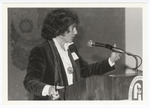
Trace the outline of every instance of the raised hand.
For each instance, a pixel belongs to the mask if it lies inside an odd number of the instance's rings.
[[[114,63],[120,59],[121,54],[116,52],[112,52],[110,58],[111,62]],[[116,47],[116,44],[114,44],[114,47]]]

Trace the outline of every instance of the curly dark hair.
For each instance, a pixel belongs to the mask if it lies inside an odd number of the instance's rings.
[[[60,9],[56,9],[49,13],[47,15],[44,21],[43,26],[41,33],[42,37],[46,39],[51,40],[51,39],[56,37],[60,35],[63,35],[68,29],[70,25],[75,24],[77,26],[79,24],[79,20],[77,14],[73,11],[67,8],[58,8]]]

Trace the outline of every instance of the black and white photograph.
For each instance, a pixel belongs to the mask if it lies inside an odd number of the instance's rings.
[[[52,4],[40,6],[38,4],[33,6],[29,4],[20,6],[19,4],[14,5],[8,4],[4,5],[6,21],[7,26],[3,26],[6,28],[7,54],[7,71],[4,76],[5,76],[7,85],[3,86],[7,88],[5,92],[6,96],[4,100],[8,102],[21,101],[32,102],[36,101],[41,102],[41,101],[52,102],[56,102],[75,101],[80,102],[84,101],[97,102],[105,101],[126,102],[143,102],[146,100],[144,87],[147,83],[145,79],[147,74],[144,72],[143,53],[143,46],[144,36],[146,36],[145,21],[146,12],[145,11],[146,3],[136,3],[136,5],[131,4],[127,5],[113,5],[111,6],[106,3],[104,6],[96,4],[78,5],[77,4],[71,5],[68,4],[64,5]]]

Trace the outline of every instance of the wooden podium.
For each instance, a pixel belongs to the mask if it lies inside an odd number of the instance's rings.
[[[65,100],[126,100],[128,99],[129,89],[131,85],[131,83],[136,76],[137,75],[111,75],[107,76],[92,76],[76,83],[67,87],[66,86],[65,95]]]

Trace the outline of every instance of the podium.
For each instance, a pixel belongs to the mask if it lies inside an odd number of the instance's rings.
[[[133,93],[134,95],[138,95],[134,97],[141,97],[142,100],[142,83],[140,78],[140,83],[137,79],[137,75],[109,75],[107,76],[92,76],[82,80],[78,82],[73,84],[74,85],[67,86],[65,92],[65,100],[126,100],[130,98],[128,97],[133,97]],[[137,85],[136,89],[134,90],[134,87],[136,83],[137,82],[141,84],[141,86]],[[130,91],[132,96],[129,96],[129,91]],[[140,96],[138,93],[139,91],[140,89]],[[137,94],[135,93],[132,92],[137,92]],[[138,100],[138,98],[137,99],[134,100]],[[135,80],[136,78],[136,82]],[[133,90],[131,90],[132,88]],[[139,90],[137,90],[138,88]]]

